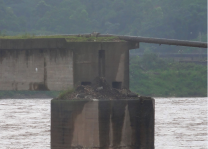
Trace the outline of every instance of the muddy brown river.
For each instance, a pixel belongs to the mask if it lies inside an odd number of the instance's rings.
[[[155,149],[207,149],[207,142],[208,138],[207,133],[207,98],[155,98]],[[0,149],[50,149],[50,99],[0,99]]]

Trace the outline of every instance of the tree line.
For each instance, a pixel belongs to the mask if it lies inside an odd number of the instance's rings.
[[[136,57],[131,58],[130,63],[130,86],[131,90],[141,95],[157,97],[207,97],[207,66],[190,63],[181,63],[171,61],[173,60],[168,60],[160,59],[156,54],[150,53],[152,54],[146,54],[142,57],[134,56]]]
[[[0,0],[0,35],[14,35],[28,33],[37,35],[60,34],[74,34],[89,33],[95,31],[103,33],[140,36],[164,38],[170,38],[188,40],[192,40],[207,41],[207,0],[127,0],[107,0],[103,1],[91,0],[19,0]],[[152,49],[151,45],[146,47]],[[158,49],[167,49],[165,47]]]

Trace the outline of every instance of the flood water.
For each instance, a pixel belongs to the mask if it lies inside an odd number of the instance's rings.
[[[207,98],[155,98],[155,149],[207,149]],[[0,100],[0,139],[1,149],[50,149],[50,99],[4,99]]]

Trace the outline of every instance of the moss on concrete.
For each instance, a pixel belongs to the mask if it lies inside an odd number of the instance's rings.
[[[62,35],[58,35],[42,36],[38,36],[26,34],[26,35],[9,36],[0,36],[0,39],[39,39],[56,38],[62,38],[66,39],[67,42],[103,42],[107,41],[120,42],[125,40],[121,40],[117,37],[97,37],[89,36],[91,37],[87,36],[83,37],[72,36]]]
[[[121,40],[117,37],[77,37],[73,36],[65,39],[67,40],[65,41],[70,42],[103,42],[108,41],[119,42],[120,40],[120,42],[124,40]]]

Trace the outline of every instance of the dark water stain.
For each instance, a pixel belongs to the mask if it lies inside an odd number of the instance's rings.
[[[137,106],[140,106],[138,101],[129,101],[128,103],[128,107],[130,119],[130,124],[132,131],[132,140],[131,145],[138,148],[138,149],[140,148],[141,140],[139,138],[139,131],[138,129],[140,126],[137,120],[136,116],[138,116],[140,112],[141,109]]]
[[[132,132],[132,147],[133,145],[135,149],[143,148],[148,149],[153,149],[154,147],[154,112],[152,102],[151,100],[144,100],[144,102],[141,98],[140,100],[128,101],[128,107],[130,116],[130,120]]]
[[[147,134],[146,137],[146,147],[147,145],[150,149],[154,148],[154,131],[155,119],[154,121],[155,117],[155,113],[154,115],[155,112],[153,106],[154,108],[154,102],[153,104],[152,100],[148,100],[144,103],[143,107],[143,111],[146,111],[142,113],[146,113],[144,115],[145,119],[144,123],[145,129],[147,131],[143,132]]]
[[[14,57],[17,63],[19,56],[19,50],[15,50],[15,56]]]
[[[99,65],[98,69],[99,67],[99,77],[105,77],[105,50],[99,50],[98,53],[98,67]]]
[[[112,124],[113,146],[110,148],[116,149],[121,148],[122,132],[125,116],[125,108],[128,103],[128,107],[132,132],[131,140],[132,140],[130,148],[133,149],[143,149],[141,148],[150,149],[154,149],[154,111],[153,106],[151,100],[144,100],[138,99],[140,100],[135,100],[121,101],[123,100],[115,101],[98,101],[98,111],[99,139],[100,149],[108,149],[110,145],[110,128]],[[52,142],[51,148],[54,149],[58,146],[64,148],[72,148],[72,142],[76,119],[79,114],[81,114],[84,106],[88,101],[81,101],[75,100],[77,101],[52,100],[51,105],[51,144]],[[78,146],[82,149],[84,147]],[[78,147],[73,146],[77,149]]]
[[[98,105],[99,117],[99,136],[100,148],[103,149],[108,149],[108,148],[110,144],[110,140],[109,136],[110,130],[110,117],[111,109],[111,105],[110,101],[99,101]]]
[[[15,89],[17,92],[18,88],[18,83],[15,83]]]
[[[7,58],[11,57],[12,62],[16,65],[17,60],[18,61],[20,50],[14,49],[11,50],[11,49],[7,50],[6,51],[7,55],[6,53],[5,58],[7,57]]]
[[[12,85],[13,90],[17,91],[18,89],[18,83],[14,81],[13,80]]]
[[[42,54],[44,54],[45,49],[44,51],[44,49],[39,49],[39,53]]]
[[[52,148],[56,149],[56,146],[62,147],[62,148],[67,146],[69,149],[72,145],[72,143],[75,121],[77,116],[82,113],[82,112],[84,105],[89,101],[53,101],[52,99],[51,104],[51,148],[54,149]]]
[[[128,102],[124,100],[120,100],[118,101],[112,101],[111,119],[112,124],[113,138],[113,146],[114,148],[118,148],[120,145],[122,137],[122,131],[124,122],[125,112],[125,108],[127,103]]]
[[[50,61],[55,61],[56,63],[57,55],[57,50],[55,49],[50,49],[48,50],[49,54]]]
[[[59,49],[59,52],[60,56],[62,59],[68,57],[69,53],[69,50],[67,49]]]
[[[44,56],[44,82],[45,88],[46,86],[48,90],[49,90],[47,86],[47,69],[46,58]]]
[[[31,84],[34,84],[30,82],[29,85],[29,90],[32,91],[33,89],[33,85]]]
[[[50,53],[48,53],[50,56],[50,61],[55,61],[55,63],[58,58],[63,58],[61,59],[66,58],[69,56],[69,51],[71,50],[65,49],[51,49],[47,51]]]
[[[6,50],[0,50],[0,63],[2,63],[4,59],[5,57],[6,59]]]
[[[47,85],[47,66],[46,59],[44,56],[44,72],[43,76],[44,74],[43,79],[44,77],[43,82],[30,82],[29,85],[29,90],[42,91],[49,91],[49,89]]]
[[[34,91],[32,90],[37,91],[48,91],[49,90],[47,86],[46,86],[44,82],[30,82],[29,85],[29,90]]]
[[[28,67],[29,57],[30,59],[31,53],[30,52],[32,51],[28,49],[26,50],[25,51],[25,59],[27,67]]]

